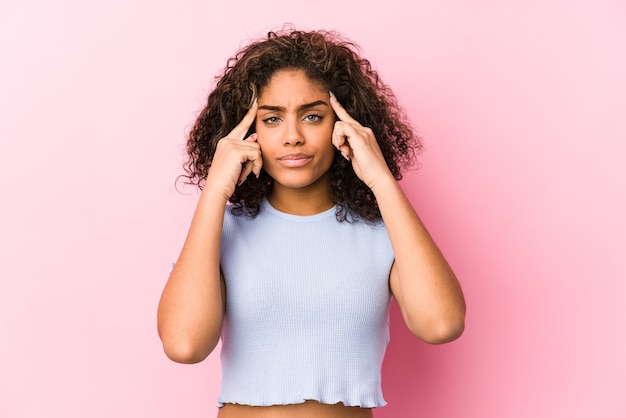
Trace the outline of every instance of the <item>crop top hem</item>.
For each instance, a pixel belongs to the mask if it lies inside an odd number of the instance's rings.
[[[229,401],[218,397],[217,407],[220,408],[227,404],[250,406],[263,406],[261,407],[291,405],[302,404],[308,401],[315,401],[324,404],[332,405],[342,403],[347,407],[374,408],[386,406],[387,402],[383,400],[380,402],[346,402],[343,400],[338,399],[334,401],[330,399],[300,398],[295,398],[289,401],[279,402],[280,403],[264,402],[255,403],[253,402],[249,403],[238,401]]]

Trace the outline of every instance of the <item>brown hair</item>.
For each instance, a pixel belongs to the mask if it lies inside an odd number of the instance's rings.
[[[383,83],[369,61],[359,56],[357,45],[342,38],[335,32],[321,31],[305,32],[291,29],[268,33],[267,38],[252,43],[242,49],[229,60],[213,91],[209,94],[206,106],[199,115],[189,135],[187,143],[187,158],[184,165],[187,183],[203,187],[218,141],[229,133],[241,120],[249,108],[254,97],[266,86],[277,71],[285,69],[300,69],[312,80],[321,82],[327,89],[332,91],[349,114],[363,125],[372,129],[391,172],[398,181],[403,177],[401,171],[415,165],[417,154],[422,150],[422,141],[414,133],[406,116],[399,106],[391,89]],[[356,219],[375,221],[381,217],[374,194],[356,175],[351,165],[337,152],[330,169],[333,202],[337,205],[337,220]],[[259,178],[251,174],[244,183],[236,188],[230,200],[239,212],[255,217],[259,210],[261,199],[272,191],[272,179],[263,169]]]

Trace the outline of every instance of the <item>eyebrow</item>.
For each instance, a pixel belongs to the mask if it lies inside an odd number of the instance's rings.
[[[328,106],[328,104],[323,101],[320,100],[304,104],[298,107],[298,110],[305,110],[316,106],[323,105]],[[286,109],[285,107],[279,106],[265,105],[261,105],[263,106],[259,106],[259,110],[281,111],[285,111]]]

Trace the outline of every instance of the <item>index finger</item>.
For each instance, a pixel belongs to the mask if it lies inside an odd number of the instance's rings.
[[[243,140],[245,137],[250,127],[254,121],[256,117],[258,106],[257,99],[255,99],[252,105],[244,117],[241,121],[228,135],[228,137],[235,139]]]
[[[346,122],[360,125],[360,123],[350,116],[350,115],[343,107],[332,92],[329,92],[330,96],[330,102],[331,106],[340,120]]]

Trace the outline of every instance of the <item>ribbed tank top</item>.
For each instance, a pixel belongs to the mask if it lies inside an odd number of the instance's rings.
[[[390,294],[388,279],[394,256],[385,226],[382,222],[376,223],[337,221],[334,208],[312,216],[297,216],[278,211],[263,200],[260,213],[254,218],[232,215],[230,207],[226,208],[221,248],[221,267],[226,281],[226,308],[221,337],[222,380],[218,406],[228,403],[263,406],[304,403],[307,399],[329,404],[341,402],[346,406],[377,407],[386,405],[381,388],[381,367],[389,336],[389,312]]]

